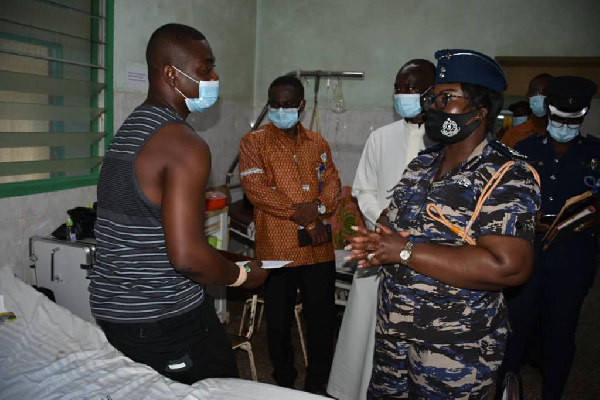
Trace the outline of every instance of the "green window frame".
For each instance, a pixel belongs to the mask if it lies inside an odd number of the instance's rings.
[[[0,59],[0,91],[40,94],[47,95],[47,104],[23,104],[16,102],[0,102],[0,120],[29,119],[18,115],[40,112],[30,119],[48,121],[47,132],[16,132],[0,130],[0,148],[28,148],[37,146],[50,149],[48,159],[29,161],[12,160],[8,161],[0,159],[0,176],[10,176],[43,173],[50,177],[43,179],[24,180],[0,184],[0,198],[28,195],[93,185],[97,184],[100,164],[105,151],[113,136],[113,54],[114,32],[114,0],[88,0],[91,12],[72,7],[69,1],[34,0],[45,7],[52,7],[54,11],[74,14],[89,19],[89,61],[83,62],[63,57],[62,44],[40,38],[40,32],[47,32],[47,37],[71,36],[69,33],[36,25],[36,15],[32,17],[31,24],[22,19],[12,20],[0,15],[0,22],[6,27],[18,26],[22,32],[36,32],[37,38],[0,30],[0,39],[31,44],[40,48],[48,48],[47,56],[37,56],[33,54],[23,54],[0,46],[0,54],[37,59],[48,63],[48,75],[25,74],[3,67]],[[72,80],[62,71],[72,65],[89,68],[89,80]],[[65,130],[65,120],[76,118],[79,124],[89,124],[89,128],[84,132]],[[65,105],[64,99],[71,95],[86,99],[89,95],[89,106]],[[64,153],[67,146],[79,146],[88,155],[70,157]],[[85,38],[72,36],[77,41]]]

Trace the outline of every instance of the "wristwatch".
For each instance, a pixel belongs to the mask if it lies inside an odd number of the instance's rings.
[[[407,266],[412,253],[413,242],[409,241],[407,241],[407,242],[401,251],[399,255],[401,264]]]
[[[319,200],[315,200],[315,204],[316,203],[318,207],[317,208],[318,213],[321,215],[325,214],[327,210],[326,209],[325,205],[322,204]]]

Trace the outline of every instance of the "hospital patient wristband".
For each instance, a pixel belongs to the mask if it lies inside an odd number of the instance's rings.
[[[239,266],[240,271],[237,280],[232,284],[231,284],[227,286],[233,287],[237,287],[243,284],[247,279],[247,275],[251,270],[249,264],[250,263],[248,263],[243,266]]]

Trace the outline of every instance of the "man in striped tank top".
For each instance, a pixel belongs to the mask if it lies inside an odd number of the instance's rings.
[[[178,24],[167,24],[156,30],[150,38],[146,53],[149,81],[148,98],[128,116],[114,137],[105,156],[98,184],[97,265],[91,273],[90,298],[92,313],[112,345],[132,359],[150,366],[167,377],[188,384],[210,377],[237,377],[238,373],[230,342],[202,285],[225,285],[251,288],[262,285],[268,274],[257,260],[240,267],[225,259],[209,245],[204,235],[205,192],[211,169],[211,155],[209,147],[185,120],[189,113],[208,109],[218,98],[218,76],[214,70],[215,57],[204,35],[192,27]]]

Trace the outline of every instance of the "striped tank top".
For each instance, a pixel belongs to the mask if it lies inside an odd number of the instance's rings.
[[[143,193],[135,174],[135,161],[144,144],[162,127],[171,123],[186,123],[179,115],[167,108],[141,105],[132,112],[115,135],[104,158],[97,189],[97,218],[95,229],[97,242],[96,263],[90,275],[91,282],[89,286],[91,310],[95,318],[112,322],[131,323],[144,323],[180,315],[200,305],[205,297],[202,286],[188,279],[176,271],[168,258],[161,216],[161,207],[151,202]]]

